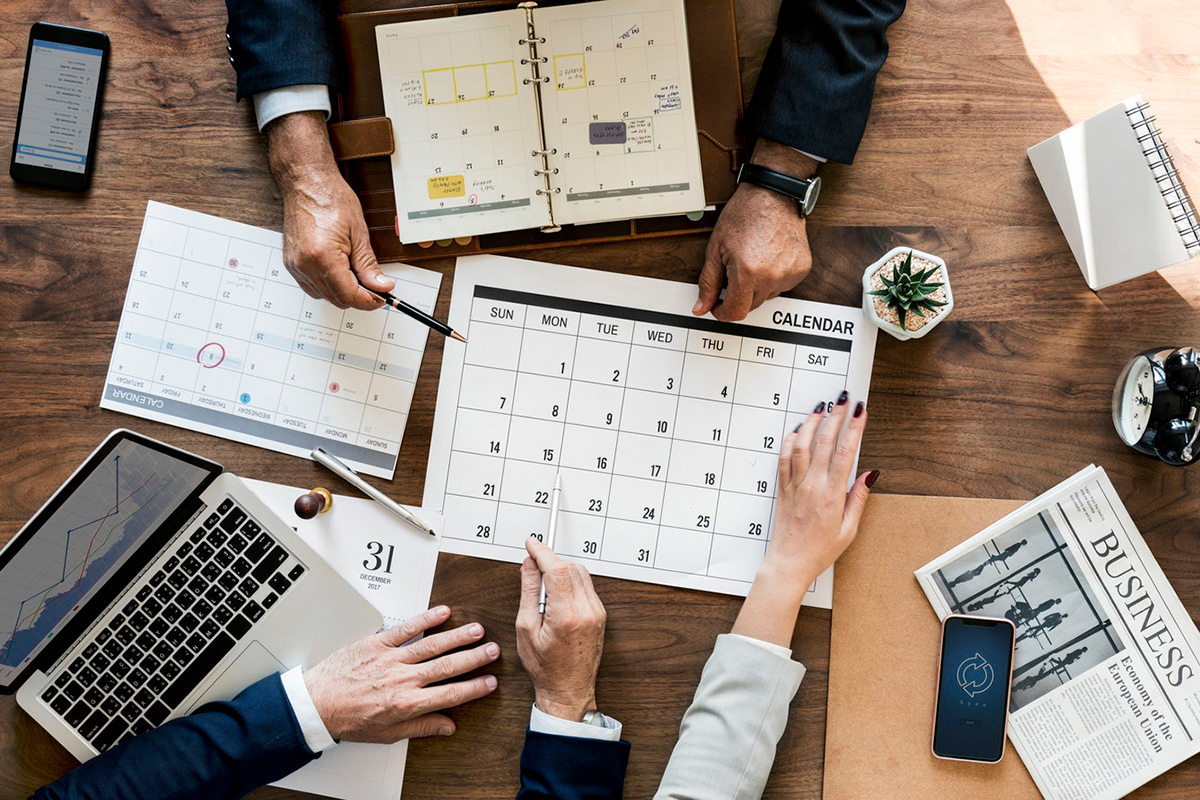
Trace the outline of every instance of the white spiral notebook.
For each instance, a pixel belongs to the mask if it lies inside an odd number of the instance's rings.
[[[1139,95],[1128,99],[1028,149],[1029,158],[1090,289],[1097,290],[1188,259],[1200,253],[1200,222],[1146,102]]]

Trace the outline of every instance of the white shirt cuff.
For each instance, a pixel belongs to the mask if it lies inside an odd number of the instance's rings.
[[[258,93],[252,96],[258,125],[260,132],[274,119],[287,114],[305,111],[323,111],[327,120],[331,113],[331,106],[328,87],[321,84],[309,84],[287,86]]]
[[[787,659],[791,659],[793,654],[790,649],[779,645],[750,637],[737,634],[730,634],[732,637],[743,640],[759,647],[764,650]]]
[[[603,727],[576,721],[571,721],[549,715],[541,711],[534,705],[531,712],[530,729],[539,733],[609,741],[619,741],[622,733],[622,724],[613,718],[601,715],[604,723]]]
[[[817,155],[795,148],[790,148],[797,152],[810,158],[811,158],[820,163],[827,163],[827,158]],[[260,129],[264,123],[260,123]]]
[[[330,735],[319,714],[304,681],[302,667],[296,667],[280,675],[285,693],[299,724],[307,745],[315,755],[333,747],[336,743]]]

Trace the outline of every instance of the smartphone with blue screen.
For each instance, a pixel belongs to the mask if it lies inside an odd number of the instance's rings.
[[[1006,619],[951,614],[943,621],[940,660],[933,727],[932,752],[938,758],[992,763],[999,762],[1004,755],[1015,640],[1015,626]]]
[[[30,34],[9,175],[18,181],[77,191],[87,188],[93,173],[101,103],[110,50],[109,38],[102,32],[40,22],[33,24]]]

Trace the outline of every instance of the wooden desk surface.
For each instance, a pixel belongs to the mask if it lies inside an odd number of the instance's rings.
[[[1028,499],[1091,461],[1105,466],[1184,604],[1200,611],[1200,497],[1190,496],[1200,472],[1170,468],[1124,449],[1112,431],[1109,406],[1115,376],[1127,357],[1150,345],[1200,344],[1200,285],[1195,261],[1095,294],[1087,290],[1026,159],[1026,147],[1133,93],[1142,92],[1151,102],[1186,179],[1200,192],[1200,60],[1193,45],[1200,9],[1192,0],[1159,0],[1152,9],[1129,0],[938,0],[913,4],[889,36],[891,55],[879,78],[871,121],[854,167],[827,166],[821,206],[809,227],[816,267],[796,296],[858,304],[862,268],[899,243],[942,254],[950,265],[957,305],[950,319],[924,340],[902,343],[880,335],[862,465],[882,469],[879,492]],[[238,474],[304,485],[331,481],[310,462],[108,412],[97,407],[147,199],[154,199],[278,230],[281,207],[247,103],[234,106],[234,76],[224,53],[225,8],[219,0],[104,3],[10,0],[0,12],[0,159],[9,157],[29,23],[41,19],[104,29],[112,38],[113,52],[94,187],[85,197],[25,188],[0,178],[0,362],[5,398],[0,410],[7,445],[0,454],[0,542],[6,541],[108,430],[125,424],[221,461]],[[600,707],[622,720],[633,750],[626,787],[629,798],[651,796],[715,635],[729,629],[740,602],[735,598],[597,578],[611,616],[599,690]],[[450,740],[411,743],[405,798],[512,797],[532,690],[516,659],[512,625],[518,597],[518,572],[511,565],[443,556],[432,599],[454,607],[454,621],[481,620],[503,649],[496,695],[454,713],[460,732]],[[778,755],[767,797],[816,797],[821,793],[829,612],[805,609],[796,636],[796,654],[809,668]],[[74,761],[7,698],[0,698],[0,798],[20,798],[70,769]],[[532,258],[694,282],[703,258],[704,236],[533,253]],[[391,496],[410,504],[421,498],[442,342],[431,336]],[[772,0],[738,0],[745,76],[751,82],[773,26]],[[1200,784],[1200,763],[1192,761],[1150,784],[1141,796],[1194,797]],[[452,262],[429,262],[451,281]],[[268,787],[254,797],[296,796]],[[438,313],[445,315],[450,291],[446,285]]]

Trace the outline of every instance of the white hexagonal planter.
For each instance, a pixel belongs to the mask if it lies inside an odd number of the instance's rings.
[[[945,318],[953,308],[953,299],[948,271],[945,261],[938,256],[906,247],[896,247],[868,267],[863,274],[863,310],[873,323],[897,339],[906,340],[924,336]],[[888,309],[885,298],[869,295],[870,292],[884,287],[877,274],[885,269],[891,270],[903,263],[904,258],[911,250],[914,261],[914,268],[918,268],[917,259],[923,259],[940,267],[940,271],[934,278],[944,283],[934,298],[947,302],[934,316],[925,318],[910,314],[903,329],[898,323],[898,318],[894,310]],[[921,270],[928,265],[920,265]]]

